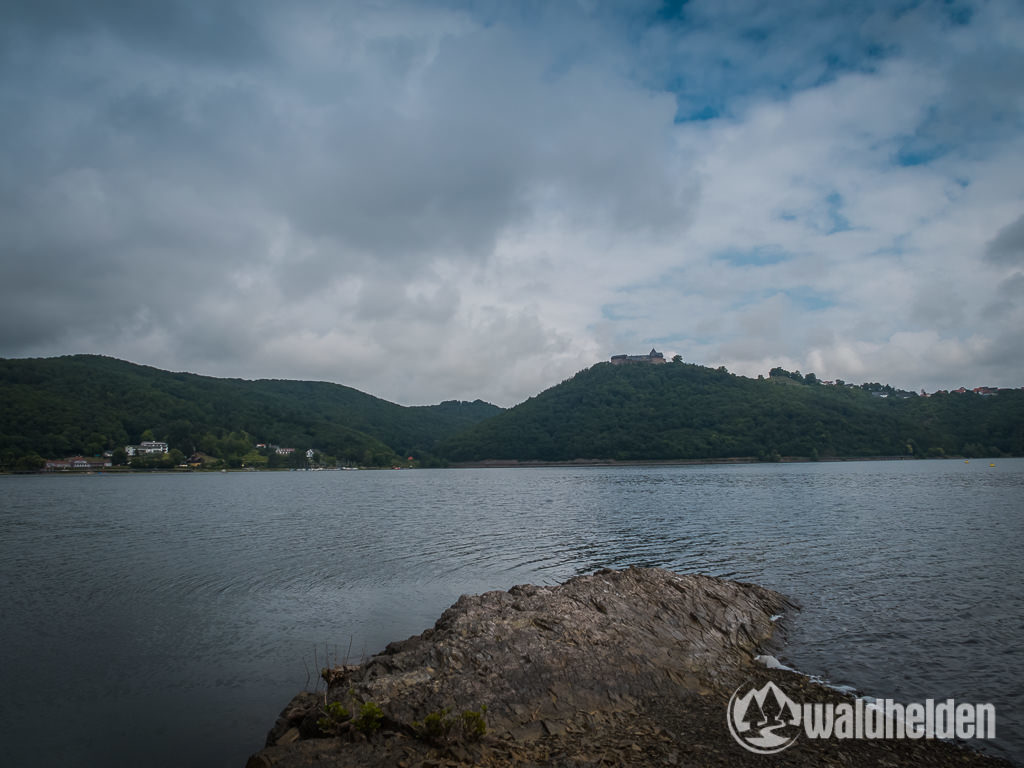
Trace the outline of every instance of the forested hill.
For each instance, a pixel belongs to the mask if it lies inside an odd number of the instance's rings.
[[[150,439],[168,442],[177,460],[197,452],[229,465],[281,465],[285,460],[268,448],[257,452],[256,442],[296,448],[295,462],[311,447],[327,460],[386,467],[409,455],[426,467],[449,461],[517,460],[562,461],[577,459],[657,460],[749,457],[770,460],[781,457],[956,456],[1024,455],[1024,390],[1000,390],[996,396],[954,393],[921,397],[886,389],[889,397],[875,397],[861,387],[831,386],[777,369],[769,379],[755,380],[683,362],[617,366],[603,362],[507,411],[481,401],[406,408],[341,385],[320,382],[224,379],[164,371],[105,357],[85,355],[46,359],[0,359],[0,466],[31,470],[47,459],[78,455],[92,456]]]
[[[739,457],[775,459],[781,456],[816,457],[923,456],[963,455],[970,456],[1024,455],[1024,390],[1002,391],[996,396],[961,394],[875,397],[860,387],[828,386],[808,376],[809,383],[773,378],[755,380],[691,364],[676,362],[659,365],[616,365],[601,363],[519,405],[441,443],[437,449],[451,461],[516,460],[562,461],[580,458],[630,460],[688,459]]]
[[[9,467],[26,455],[58,458],[74,454],[95,455],[149,438],[163,441],[187,456],[196,450],[237,464],[259,442],[305,450],[310,447],[338,460],[369,465],[389,465],[401,457],[413,456],[420,462],[431,463],[437,442],[502,410],[484,402],[448,402],[433,406],[403,407],[344,386],[322,382],[222,379],[165,371],[101,356],[82,355],[39,359],[0,359],[0,462]]]

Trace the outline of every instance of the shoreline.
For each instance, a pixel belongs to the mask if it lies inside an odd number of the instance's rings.
[[[971,461],[984,462],[1024,458],[1019,456],[977,457],[950,456],[940,457],[890,456],[870,456],[866,457],[781,457],[776,460],[765,460],[754,457],[738,457],[695,459],[649,459],[627,460],[603,459],[578,459],[559,461],[529,460],[485,460],[474,462],[451,462],[447,466],[411,467],[332,467],[295,469],[291,468],[239,468],[205,469],[193,468],[139,469],[114,467],[97,470],[24,471],[0,470],[0,475],[35,476],[142,475],[165,475],[310,472],[329,471],[372,471],[379,472],[392,471],[461,469],[583,467],[704,466],[765,464],[799,464],[910,461],[935,462],[959,461],[967,464]]]
[[[971,460],[960,456],[935,457],[893,456],[870,456],[868,457],[829,457],[825,458],[797,457],[781,457],[776,460],[765,460],[754,457],[737,457],[694,459],[651,459],[629,460],[601,459],[578,459],[559,461],[527,460],[486,460],[474,462],[450,462],[447,468],[458,469],[497,468],[570,467],[663,466],[772,464],[807,463],[833,463],[887,461],[948,461],[952,460],[967,461]],[[998,458],[1021,458],[1019,457],[981,457],[973,460],[980,461],[992,461]]]

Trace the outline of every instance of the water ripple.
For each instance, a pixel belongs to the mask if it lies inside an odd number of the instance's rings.
[[[155,741],[166,740],[167,765],[181,762],[182,733],[203,733],[203,722],[217,719],[203,703],[236,713],[244,699],[250,739],[238,747],[239,761],[260,743],[269,717],[303,681],[303,656],[319,645],[352,646],[356,656],[426,628],[457,596],[529,582],[550,584],[606,566],[655,565],[761,583],[795,597],[805,608],[789,628],[786,655],[791,664],[867,692],[907,700],[956,696],[997,703],[1003,753],[1024,757],[1024,701],[1018,674],[1024,663],[1023,461],[1002,459],[996,466],[947,462],[489,470],[59,478],[2,478],[4,503],[0,509],[0,583],[5,644],[11,662],[0,669],[0,689],[8,692],[0,717],[31,736],[30,707],[12,708],[42,691],[69,690],[69,707],[91,712],[98,691],[120,711],[142,712],[117,762],[130,762],[134,749],[151,758]],[[67,729],[63,755],[92,739],[98,720]],[[39,665],[38,659],[63,659],[60,665]]]

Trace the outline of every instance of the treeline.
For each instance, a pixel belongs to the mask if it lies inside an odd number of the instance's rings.
[[[779,381],[788,379],[798,383],[813,386],[825,385],[813,372],[804,375],[798,370],[792,372],[780,367],[774,367],[769,372],[769,378]],[[873,382],[867,382],[856,386],[867,392],[874,392],[903,397],[911,397],[916,396],[916,392],[894,388],[890,385]],[[847,383],[840,378],[827,384],[837,386],[855,386]]]
[[[514,408],[444,441],[437,450],[452,461],[479,461],[489,459],[563,461],[579,458],[628,460],[700,459],[749,457],[772,461],[784,457],[828,458],[835,457],[906,456],[922,457],[1024,455],[1024,391],[1006,391],[995,397],[955,394],[880,398],[869,394],[872,387],[823,386],[812,373],[804,376],[773,368],[768,379],[755,380],[692,364],[674,362],[669,364],[617,366],[602,362]]]
[[[216,466],[305,467],[307,449],[315,450],[313,464],[376,466],[406,465],[441,466],[451,461],[513,460],[566,461],[577,459],[656,460],[749,457],[758,459],[899,456],[926,457],[1024,455],[1024,392],[1015,389],[990,396],[951,393],[922,397],[877,383],[825,386],[813,375],[776,368],[759,381],[678,361],[661,365],[596,365],[507,411],[486,403],[449,401],[435,406],[403,407],[343,386],[320,382],[222,379],[168,372],[97,356],[0,361],[0,467],[33,470],[49,459],[114,452],[114,462],[127,461],[123,447],[151,439],[169,443],[170,453],[134,458],[136,466],[173,467],[197,456]],[[273,446],[296,449],[282,456]]]
[[[234,467],[249,462],[269,466],[301,460],[282,456],[269,449],[255,449],[256,442],[294,448],[304,462],[306,449],[313,448],[324,462],[386,467],[412,456],[420,466],[441,463],[435,452],[437,442],[502,410],[484,402],[448,402],[433,406],[403,407],[341,385],[318,382],[224,379],[170,372],[100,356],[81,355],[56,358],[0,360],[0,466],[9,469],[30,469],[47,459],[74,455],[95,456],[149,439],[167,441],[176,459],[200,453]],[[166,464],[172,460],[169,455],[138,458],[138,463]]]

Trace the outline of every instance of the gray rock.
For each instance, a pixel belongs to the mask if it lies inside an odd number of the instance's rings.
[[[786,670],[766,669],[752,660],[776,629],[771,617],[795,607],[778,593],[753,585],[647,568],[597,572],[554,587],[524,585],[460,599],[425,633],[391,645],[364,663],[324,670],[327,692],[299,694],[289,703],[268,735],[266,748],[249,758],[248,768],[474,766],[648,766],[652,765],[783,766],[858,765],[998,766],[1007,764],[937,741],[801,740],[781,755],[761,756],[745,751],[733,741],[726,728],[726,703],[740,684],[761,686],[771,678],[799,701],[841,701],[844,695]],[[484,719],[488,730],[482,736],[475,728]]]
[[[681,688],[698,695],[729,685],[751,661],[774,627],[771,616],[782,612],[788,604],[783,596],[761,587],[694,575],[678,575],[662,569],[631,569],[622,571],[605,570],[552,587],[527,585],[461,598],[425,633],[391,645],[365,663],[324,670],[329,686],[326,696],[303,693],[291,702],[269,734],[267,748],[252,765],[301,765],[315,753],[321,761],[328,746],[333,766],[365,764],[365,744],[349,741],[357,730],[351,722],[338,724],[332,742],[305,746],[294,738],[322,735],[315,726],[327,702],[338,701],[355,714],[363,702],[373,702],[382,708],[387,739],[371,731],[367,745],[387,740],[417,753],[472,741],[461,727],[460,714],[468,709],[485,715],[488,735],[468,747],[479,750],[494,742],[531,742],[543,737],[604,727],[617,715],[632,713],[659,696],[677,698]],[[446,710],[445,720],[455,723],[446,739],[423,739],[423,719]]]

